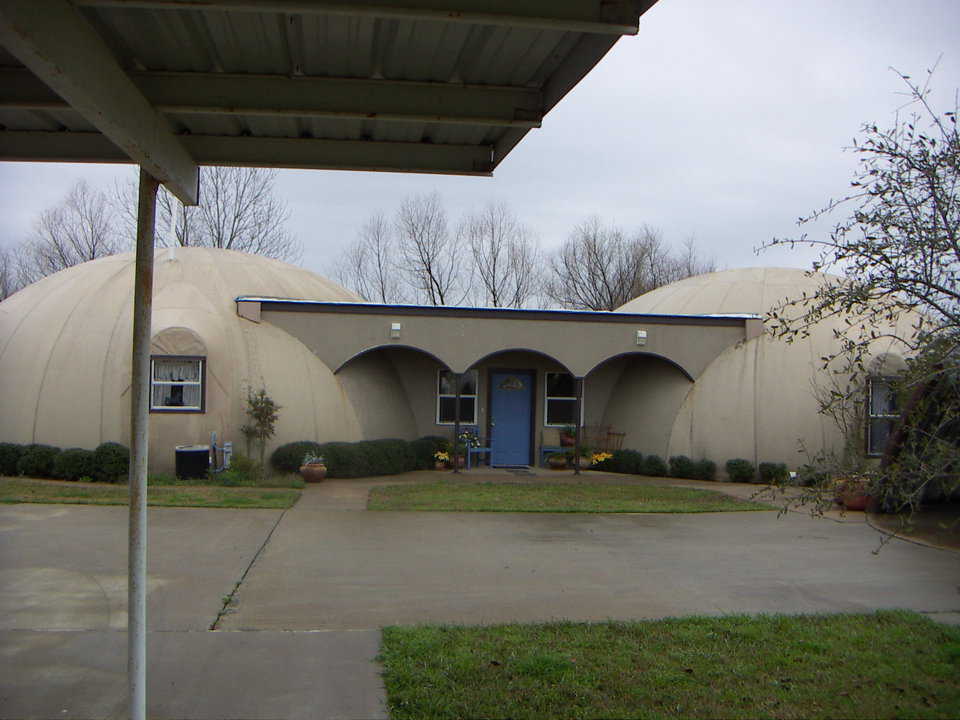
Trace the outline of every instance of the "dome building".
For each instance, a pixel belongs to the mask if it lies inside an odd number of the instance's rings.
[[[243,449],[240,427],[245,423],[246,389],[264,387],[281,407],[276,437],[322,437],[332,440],[359,440],[360,430],[352,407],[330,370],[298,340],[267,324],[255,325],[238,316],[234,299],[244,292],[331,301],[357,301],[356,295],[303,269],[258,256],[208,248],[170,248],[156,252],[151,346],[153,381],[150,426],[151,472],[171,472],[177,444],[208,443],[212,431]],[[134,255],[126,252],[82,264],[40,280],[0,303],[0,378],[4,379],[4,401],[0,421],[0,439],[20,443],[41,442],[57,446],[92,448],[107,440],[129,445],[131,354]]]
[[[682,396],[668,431],[657,434],[658,445],[647,440],[652,434],[627,402],[614,403],[607,408],[606,420],[633,429],[626,439],[639,449],[659,453],[712,459],[721,464],[731,458],[745,458],[755,462],[784,462],[792,469],[826,448],[840,449],[844,441],[834,421],[818,412],[817,393],[831,386],[831,375],[824,370],[822,358],[835,353],[840,345],[834,332],[850,332],[843,315],[819,321],[806,336],[789,343],[766,332],[727,348],[716,357],[697,381],[674,391],[676,397]],[[681,280],[646,293],[623,305],[617,312],[671,314],[723,314],[750,313],[762,316],[788,298],[794,299],[813,294],[829,277],[792,268],[745,268],[709,273]],[[880,340],[875,344],[873,369],[882,376],[903,367],[902,348],[893,340]],[[648,390],[641,381],[638,387],[622,387],[616,396],[624,397]]]
[[[808,337],[789,345],[764,333],[761,316],[784,298],[811,292],[824,279],[799,270],[763,268],[726,271],[685,279],[638,297],[614,312],[375,305],[306,270],[255,255],[204,248],[158,250],[155,266],[151,358],[150,470],[172,472],[176,445],[207,443],[212,432],[242,451],[247,389],[264,389],[281,408],[272,447],[299,439],[323,442],[454,434],[457,428],[472,427],[485,449],[479,458],[501,466],[535,465],[561,444],[563,430],[579,420],[590,429],[588,444],[621,437],[623,447],[666,458],[680,454],[723,462],[734,457],[799,465],[806,460],[797,450],[801,439],[810,453],[840,443],[836,429],[818,411],[812,387],[824,378],[819,358],[837,348],[833,330],[843,327],[841,318],[820,323]],[[4,392],[0,441],[91,448],[107,440],[129,444],[133,255],[128,253],[88,262],[43,279],[0,303],[0,371]]]

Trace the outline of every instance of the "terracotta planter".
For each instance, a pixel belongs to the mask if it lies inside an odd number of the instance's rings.
[[[299,471],[305,482],[312,483],[320,482],[325,479],[327,472],[327,467],[321,463],[312,463],[300,466]]]
[[[854,491],[852,491],[844,494],[842,501],[845,509],[855,511],[865,511],[871,502],[871,496]]]
[[[575,436],[562,433],[559,435],[560,441],[560,445],[563,447],[573,447],[575,444]]]
[[[438,471],[446,470],[447,469],[447,465],[446,461],[439,460],[435,462],[435,469]]]
[[[840,483],[837,487],[836,500],[843,505],[845,509],[855,511],[865,511],[871,502],[871,496],[866,492],[868,484],[858,479],[853,479]]]

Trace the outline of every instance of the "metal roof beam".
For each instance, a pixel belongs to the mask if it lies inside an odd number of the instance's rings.
[[[439,83],[257,75],[189,73],[133,73],[130,77],[154,108],[164,113],[287,116],[484,125],[527,128],[539,127],[542,120],[542,95],[538,90],[495,86],[470,86]],[[27,71],[16,69],[0,69],[0,107],[36,110],[63,109],[69,105]]]
[[[184,135],[178,137],[198,163],[205,165],[231,165],[315,169],[382,171],[488,176],[492,174],[492,147],[403,142],[381,142],[377,141]],[[0,161],[7,160],[71,162],[130,162],[129,157],[101,134],[90,132],[9,131],[0,131]]]
[[[183,10],[213,10],[243,12],[270,12],[296,14],[330,14],[510,26],[562,31],[634,36],[638,31],[638,18],[657,0],[406,0],[392,4],[383,0],[355,0],[338,2],[327,0],[76,0],[77,4],[89,6]]]
[[[198,167],[170,129],[167,121],[146,99],[121,68],[81,12],[65,0],[4,0],[0,5],[0,43],[32,72],[96,127],[131,159],[166,185],[168,189],[186,204],[196,204],[198,192]]]

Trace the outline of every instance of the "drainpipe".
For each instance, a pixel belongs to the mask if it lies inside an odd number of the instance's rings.
[[[128,689],[130,719],[143,720],[146,716],[146,594],[147,515],[146,511],[150,380],[150,353],[156,196],[159,182],[141,168],[139,182],[135,270],[131,395],[131,451],[129,475],[128,600]]]
[[[576,397],[575,408],[575,439],[574,462],[574,475],[580,475],[580,456],[581,434],[582,400],[583,380],[579,377],[575,379],[575,393]]]
[[[454,429],[453,472],[459,474],[459,467],[456,454],[456,447],[460,431],[460,416],[461,394],[461,383],[462,373],[454,373],[455,389],[455,418]]]

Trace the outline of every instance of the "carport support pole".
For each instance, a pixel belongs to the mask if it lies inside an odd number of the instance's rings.
[[[582,418],[582,406],[583,384],[582,378],[575,378],[575,434],[574,467],[574,475],[580,475],[580,462],[581,442],[582,432],[581,428]]]
[[[458,440],[460,433],[460,416],[461,394],[461,385],[462,373],[454,373],[455,389],[455,414],[454,431],[453,454],[453,473],[459,473],[459,466],[456,453]]]
[[[129,709],[131,720],[146,720],[146,618],[147,482],[149,401],[150,389],[150,354],[156,197],[159,182],[141,168],[139,182],[135,270],[131,395],[131,449],[129,483],[128,596],[128,675]]]

